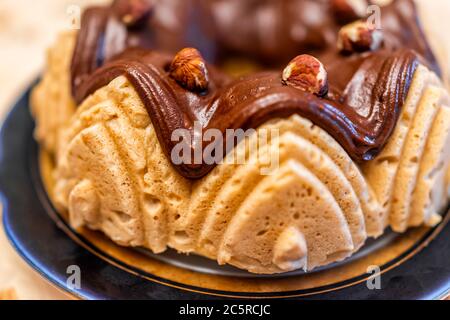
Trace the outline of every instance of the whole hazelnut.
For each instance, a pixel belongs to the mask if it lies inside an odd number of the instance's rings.
[[[180,85],[189,90],[194,91],[203,91],[207,90],[209,81],[208,71],[204,60],[199,51],[194,48],[184,48],[176,54],[170,66],[170,76],[177,81]]]
[[[112,5],[112,9],[115,14],[127,27],[132,28],[141,26],[149,17],[153,9],[154,5],[154,0],[115,0]]]
[[[288,85],[300,90],[314,94],[320,97],[322,97],[326,95],[328,91],[328,84],[327,73],[322,63],[316,58],[310,55],[304,54],[296,57],[291,61],[283,71],[282,76],[282,82],[286,85]]]
[[[381,30],[374,29],[369,27],[367,23],[363,21],[357,21],[341,28],[339,32],[337,45],[339,50],[343,53],[363,52],[367,51],[376,50],[380,47],[383,41],[383,34]]]
[[[345,24],[362,18],[367,15],[367,9],[369,4],[367,0],[331,0],[331,8],[335,18],[339,24]]]

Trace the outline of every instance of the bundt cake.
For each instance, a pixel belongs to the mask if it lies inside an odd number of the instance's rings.
[[[421,27],[413,0],[395,0],[381,7],[371,1],[329,0],[210,0],[116,0],[109,6],[87,8],[83,14],[80,30],[62,33],[48,55],[48,67],[32,95],[31,102],[37,125],[35,135],[42,149],[53,155],[55,184],[51,197],[59,211],[68,213],[70,224],[75,228],[86,227],[101,231],[119,245],[146,248],[158,254],[170,247],[182,253],[195,253],[254,273],[271,274],[301,269],[306,271],[345,259],[360,249],[368,237],[379,237],[389,227],[398,233],[419,225],[436,226],[450,199],[450,99],[442,79],[442,71]]]

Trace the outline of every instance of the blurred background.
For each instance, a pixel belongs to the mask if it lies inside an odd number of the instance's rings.
[[[0,0],[0,123],[13,103],[30,82],[37,77],[44,65],[46,48],[51,44],[59,30],[70,27],[71,19],[70,8],[74,5],[82,7],[89,5],[110,2],[107,0]],[[64,299],[68,297],[43,280],[17,256],[7,241],[0,222],[0,298],[39,299]],[[440,54],[447,68],[450,58],[450,0],[416,0],[420,8],[421,14],[428,34],[434,47],[439,48]]]

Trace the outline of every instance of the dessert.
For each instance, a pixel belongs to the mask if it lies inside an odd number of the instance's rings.
[[[32,95],[32,105],[37,123],[36,137],[44,148],[54,155],[56,184],[52,196],[58,209],[68,214],[71,225],[99,230],[121,245],[147,248],[158,254],[171,247],[182,253],[194,253],[256,273],[272,274],[301,269],[308,270],[347,258],[360,249],[368,237],[378,237],[389,227],[400,233],[413,226],[438,224],[450,197],[450,120],[449,95],[440,78],[441,71],[418,21],[416,8],[411,0],[397,0],[381,8],[381,30],[362,22],[365,15],[352,3],[368,6],[367,1],[199,1],[116,1],[110,6],[89,8],[83,15],[81,31],[62,35],[49,56],[50,67]],[[263,69],[238,77],[231,76],[223,65],[235,57],[252,60]],[[249,133],[237,141],[227,135],[230,129]],[[213,151],[214,162],[203,158],[207,151]]]

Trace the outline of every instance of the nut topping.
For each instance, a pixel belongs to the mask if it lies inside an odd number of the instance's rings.
[[[208,76],[208,72],[205,61],[197,49],[193,48],[185,48],[178,52],[174,58],[170,66],[170,76],[177,81],[180,85],[189,90],[194,91],[203,91],[207,90],[209,81]]]
[[[337,21],[341,24],[345,24],[362,18],[367,15],[368,1],[366,0],[331,0],[331,8]]]
[[[150,15],[152,11],[153,7],[153,0],[115,0],[112,6],[115,13],[119,18],[127,27],[132,28],[141,26]]]
[[[300,55],[294,58],[283,71],[282,78],[282,82],[286,85],[288,85],[303,91],[315,94],[320,97],[322,97],[326,95],[328,91],[328,86],[327,73],[322,63],[313,56],[305,54],[306,55]]]
[[[381,46],[383,39],[383,35],[381,31],[376,29],[370,28],[366,22],[361,21],[357,21],[341,28],[339,32],[337,45],[339,50],[344,53],[363,52],[377,49]]]

